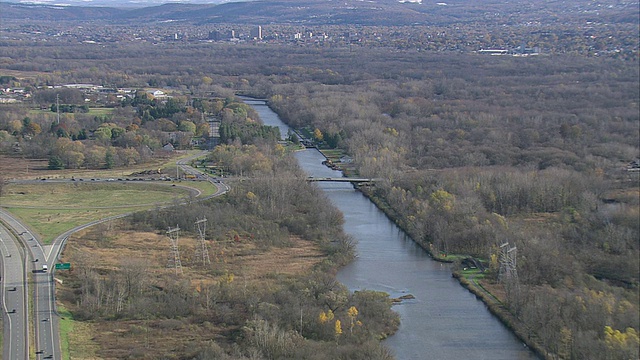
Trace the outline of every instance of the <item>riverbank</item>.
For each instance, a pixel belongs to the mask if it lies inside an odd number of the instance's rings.
[[[453,271],[452,276],[465,288],[472,293],[485,304],[490,312],[495,316],[508,328],[529,348],[538,356],[546,360],[551,360],[551,357],[546,355],[546,351],[540,346],[536,339],[531,337],[531,333],[524,323],[517,319],[515,315],[510,312],[501,299],[478,282],[472,279],[468,280],[460,271]],[[434,254],[429,243],[420,240],[416,240],[407,230],[408,226],[388,204],[381,198],[374,195],[370,188],[364,187],[358,187],[356,188],[381,210],[385,213],[387,217],[406,233],[408,237],[422,248],[436,261],[451,263],[457,258],[455,255],[447,255],[446,257]]]

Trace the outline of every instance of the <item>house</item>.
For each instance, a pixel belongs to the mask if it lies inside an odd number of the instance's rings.
[[[156,90],[147,90],[146,92],[151,95],[155,98],[159,99],[160,98],[164,98],[168,97],[164,91],[155,89]]]
[[[172,152],[176,149],[174,147],[171,143],[167,143],[167,144],[163,146],[163,150],[164,150],[168,152]]]

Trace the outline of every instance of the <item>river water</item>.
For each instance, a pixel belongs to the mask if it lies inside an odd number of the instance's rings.
[[[348,183],[319,182],[318,184],[337,208],[345,215],[345,231],[357,240],[357,258],[350,264],[339,271],[338,280],[352,290],[367,289],[388,292],[393,298],[412,293],[416,298],[394,306],[401,318],[401,324],[397,333],[384,341],[398,360],[430,359],[437,360],[462,359],[485,360],[499,360],[538,359],[503,324],[489,312],[484,304],[452,278],[449,265],[432,260],[427,253],[413,242],[370,201]],[[295,153],[300,165],[311,177],[341,177],[342,173],[330,169],[321,164],[324,159],[321,153],[313,148]],[[265,124],[279,127],[282,135],[286,135],[288,128],[270,108],[262,101],[245,98],[245,102],[256,110]]]

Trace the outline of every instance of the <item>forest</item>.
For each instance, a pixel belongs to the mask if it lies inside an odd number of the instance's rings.
[[[503,284],[506,292],[504,300],[512,314],[525,325],[528,338],[541,345],[548,357],[567,359],[594,358],[631,359],[638,356],[638,174],[630,164],[638,158],[638,64],[595,62],[575,58],[503,59],[458,56],[430,57],[402,64],[402,74],[390,81],[378,79],[331,86],[307,81],[304,85],[273,84],[269,104],[293,126],[310,126],[328,134],[339,133],[361,176],[386,179],[369,194],[382,200],[403,228],[435,255],[470,254],[487,260],[495,282],[498,278],[499,246],[507,242],[518,249],[518,278]]]
[[[258,119],[233,99],[234,93],[266,98],[271,106],[291,127],[316,129],[330,141],[319,146],[340,148],[351,157],[358,175],[382,179],[366,194],[377,200],[403,229],[437,258],[460,253],[483,259],[489,268],[486,283],[496,288],[507,309],[527,331],[527,340],[538,345],[548,359],[634,359],[638,357],[639,303],[640,211],[638,174],[640,111],[640,78],[638,60],[561,54],[531,57],[489,56],[471,53],[390,50],[383,48],[311,48],[280,45],[226,44],[114,44],[97,47],[71,43],[49,44],[18,42],[3,45],[6,73],[17,78],[12,86],[32,87],[35,103],[4,105],[0,114],[0,140],[4,153],[13,153],[17,142],[24,156],[41,157],[62,156],[57,144],[99,149],[94,166],[108,166],[104,156],[110,151],[118,155],[114,166],[122,166],[134,148],[142,159],[141,144],[155,150],[184,122],[192,122],[197,136],[203,113],[223,120],[225,143],[213,151],[210,158],[244,175],[262,171],[275,173],[266,157],[251,155],[275,134],[254,124]],[[115,104],[112,113],[101,119],[82,113],[64,113],[65,131],[51,131],[54,114],[33,116],[29,113],[47,84],[86,83],[141,89],[160,88],[180,94],[171,101],[145,100]],[[305,212],[293,186],[276,184],[279,180],[262,176],[252,188],[238,188],[228,200],[279,225],[258,240],[277,244],[282,229],[313,239],[318,235],[295,226]],[[517,279],[499,280],[498,261],[500,244],[517,245]],[[166,226],[161,214],[154,220],[139,214],[135,221],[160,229]],[[77,155],[63,161],[64,166],[91,166]],[[252,196],[267,203],[252,208]],[[268,211],[286,203],[286,213]],[[283,320],[281,327],[295,330],[293,323]],[[264,195],[253,189],[273,189]],[[315,222],[310,228],[319,230],[323,225]],[[79,138],[83,128],[87,138]]]

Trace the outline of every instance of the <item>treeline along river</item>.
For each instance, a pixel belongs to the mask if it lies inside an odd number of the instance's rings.
[[[350,264],[339,271],[338,280],[354,291],[362,289],[385,291],[395,298],[411,293],[416,299],[406,300],[393,308],[401,315],[401,324],[398,332],[384,341],[398,360],[429,359],[449,359],[498,360],[537,359],[535,355],[495,317],[488,310],[484,304],[452,278],[450,265],[432,260],[427,253],[409,238],[370,201],[348,183],[319,182],[320,186],[338,209],[345,215],[345,231],[357,240],[357,258]],[[296,153],[299,164],[312,177],[342,177],[341,173],[322,166],[323,155],[315,149],[307,149]],[[245,102],[256,110],[265,124],[279,127],[282,134],[287,134],[288,128],[263,101],[244,98]]]

